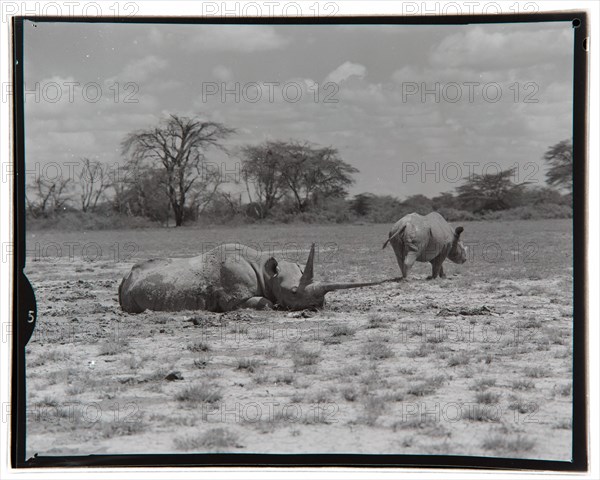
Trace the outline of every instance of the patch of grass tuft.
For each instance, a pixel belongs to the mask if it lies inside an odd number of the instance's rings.
[[[215,403],[222,399],[222,394],[220,389],[216,384],[204,382],[203,383],[194,385],[188,385],[180,391],[176,393],[175,397],[177,401],[193,404],[198,403]]]
[[[470,359],[469,355],[465,352],[460,352],[451,356],[448,361],[448,367],[462,366],[466,365],[469,363]]]
[[[530,390],[535,389],[535,385],[533,381],[531,380],[521,379],[517,379],[519,380],[514,380],[512,383],[512,389],[515,390],[521,390],[526,391]]]
[[[496,379],[492,378],[483,378],[476,381],[471,385],[470,389],[472,390],[479,391],[483,391],[487,389],[489,387],[495,386],[496,384]]]
[[[121,337],[114,337],[116,338],[111,338],[103,342],[99,345],[99,355],[103,356],[106,355],[115,355],[124,352],[129,343],[125,338]]]
[[[342,396],[346,401],[353,402],[358,398],[359,394],[358,390],[353,386],[347,386],[343,388],[341,392]]]
[[[377,340],[378,341],[369,342],[365,345],[363,349],[363,353],[368,356],[372,360],[380,360],[393,357],[394,353],[390,347],[385,343],[381,341]]]
[[[203,352],[207,352],[211,350],[211,348],[207,343],[199,341],[200,342],[194,342],[187,345],[187,349],[191,351],[196,353]]]
[[[533,413],[538,410],[538,405],[534,402],[529,402],[523,399],[519,398],[515,398],[509,405],[508,409],[515,410],[522,414]]]
[[[293,363],[296,368],[308,366],[317,364],[320,360],[320,353],[315,350],[309,350],[302,348],[295,348],[292,354],[292,359]]]
[[[482,445],[484,449],[504,454],[511,454],[516,456],[520,456],[523,454],[532,450],[535,445],[534,441],[522,435],[510,436],[495,434],[485,439]]]
[[[498,393],[487,391],[483,391],[476,394],[475,398],[478,403],[489,405],[490,404],[496,404],[499,402],[501,395]]]
[[[525,367],[524,372],[527,377],[534,378],[542,378],[548,376],[549,373],[547,369],[543,367],[539,366],[535,366],[531,367]]]
[[[370,314],[368,318],[368,322],[367,327],[368,329],[372,329],[384,327],[388,322],[387,318],[381,314]]]
[[[174,442],[176,450],[191,451],[204,451],[202,450],[220,451],[233,448],[241,448],[236,436],[230,430],[218,427],[220,428],[213,428],[202,434],[191,437],[187,437],[175,438]]]
[[[237,364],[237,370],[245,370],[250,373],[254,373],[262,364],[261,360],[249,358],[239,358]]]
[[[568,383],[560,385],[555,385],[554,390],[558,395],[567,397],[571,395],[572,389],[572,382],[568,382]]]
[[[419,382],[408,389],[407,393],[411,395],[418,396],[424,396],[432,394],[442,385],[445,380],[445,376],[440,375],[439,376],[431,377],[423,381]]]
[[[330,330],[332,337],[348,337],[353,336],[356,332],[356,330],[352,328],[345,324],[341,324],[337,325],[334,325]]]

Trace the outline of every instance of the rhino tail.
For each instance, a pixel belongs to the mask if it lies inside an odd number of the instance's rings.
[[[403,234],[406,228],[406,225],[404,225],[400,230],[393,234],[389,236],[389,237],[383,245],[382,249],[385,249],[387,245],[392,239],[393,238],[399,235]]]

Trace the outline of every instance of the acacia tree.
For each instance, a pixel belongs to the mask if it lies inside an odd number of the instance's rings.
[[[370,212],[375,195],[371,193],[362,193],[354,196],[353,200],[351,202],[351,208],[354,213],[359,216],[366,216]]]
[[[434,210],[438,210],[441,208],[455,208],[456,204],[456,198],[452,193],[448,192],[444,192],[433,198],[432,197],[431,202],[432,207]]]
[[[171,208],[174,213],[176,227],[183,224],[186,202],[193,190],[214,194],[221,180],[220,172],[206,167],[206,150],[212,147],[226,151],[220,142],[236,131],[218,122],[203,121],[198,118],[190,118],[171,114],[156,127],[131,133],[125,139],[122,144],[123,154],[129,156],[128,163],[137,164],[138,169],[146,163],[155,168],[162,168],[165,174],[163,180]]]
[[[285,193],[284,189],[285,185],[281,172],[282,162],[281,147],[280,142],[267,141],[260,145],[241,147],[241,159],[242,163],[241,176],[245,184],[250,203],[256,207],[259,218],[265,218]]]
[[[571,140],[564,140],[548,148],[543,157],[550,167],[546,174],[547,183],[552,186],[556,186],[568,189],[571,193],[573,188],[573,149]]]
[[[93,161],[86,157],[82,159],[83,168],[79,175],[78,180],[80,191],[81,208],[83,212],[91,211],[95,210],[97,204],[102,195],[112,184],[112,183],[107,171],[106,166],[97,161]]]
[[[408,209],[411,213],[414,212],[425,215],[433,211],[433,201],[427,197],[421,194],[418,194],[407,197],[401,204]]]
[[[501,210],[510,208],[511,204],[511,198],[517,198],[523,188],[528,182],[523,182],[519,184],[515,184],[512,180],[515,173],[514,168],[495,173],[479,175],[475,174],[465,179],[466,183],[456,188],[458,199],[462,207],[475,212],[487,210]]]
[[[343,161],[340,157],[337,149],[330,147],[319,148],[306,143],[290,142],[281,145],[282,155],[282,178],[292,194],[297,212],[304,212],[311,204],[324,197],[344,197],[347,192],[347,188],[354,183],[352,174],[357,173],[358,169]]]
[[[345,197],[346,188],[354,182],[351,175],[359,171],[341,160],[336,149],[329,147],[319,148],[305,142],[296,142],[268,141],[256,146],[247,146],[242,149],[242,177],[245,181],[250,201],[257,205],[259,216],[264,219],[273,207],[286,195],[290,197],[297,212],[302,212],[322,198],[333,197]]]

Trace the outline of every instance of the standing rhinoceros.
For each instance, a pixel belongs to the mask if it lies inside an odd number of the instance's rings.
[[[240,244],[224,244],[193,258],[165,259],[155,259],[136,264],[123,280],[119,288],[119,301],[123,310],[130,313],[140,313],[147,309],[161,311],[202,310],[221,312],[242,308],[272,308],[276,306],[292,310],[323,306],[325,294],[333,290],[353,288],[375,285],[383,282],[357,283],[331,283],[313,282],[313,267],[315,247],[313,243],[304,271],[297,263],[278,261],[274,257]]]
[[[406,278],[415,261],[432,263],[432,275],[427,279],[434,279],[438,277],[445,278],[442,264],[446,258],[460,265],[466,261],[466,249],[460,239],[464,227],[458,227],[454,230],[446,220],[438,212],[432,212],[425,216],[415,213],[408,214],[398,221],[390,230],[388,240],[384,243],[383,248],[391,243],[404,279]]]

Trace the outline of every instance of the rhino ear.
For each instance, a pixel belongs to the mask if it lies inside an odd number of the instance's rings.
[[[278,271],[278,264],[277,260],[273,257],[271,257],[266,261],[265,266],[265,271],[269,276],[273,276],[277,275]]]
[[[464,230],[465,229],[461,226],[460,226],[455,229],[455,237],[458,238],[459,238],[462,233]]]

